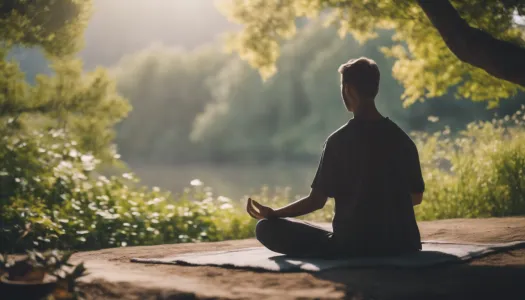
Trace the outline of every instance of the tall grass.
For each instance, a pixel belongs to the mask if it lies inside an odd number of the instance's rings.
[[[513,115],[491,121],[470,123],[466,129],[451,137],[448,129],[432,134],[419,133],[415,135],[415,140],[418,146],[427,188],[424,202],[415,210],[419,219],[424,220],[451,218],[497,217],[502,216],[525,215],[525,116],[522,109]]]

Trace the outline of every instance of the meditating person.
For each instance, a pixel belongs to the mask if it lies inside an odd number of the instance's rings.
[[[309,257],[332,258],[352,256],[386,256],[404,254],[421,250],[420,234],[415,218],[413,206],[420,204],[423,198],[424,186],[417,149],[414,143],[407,134],[390,119],[381,115],[374,102],[379,89],[380,73],[376,63],[370,59],[362,57],[357,59],[353,59],[340,66],[342,100],[348,111],[353,113],[353,119],[330,135],[325,143],[318,168],[312,184],[310,195],[276,210],[248,198],[247,211],[252,217],[260,220],[256,227],[256,237],[264,246],[273,251],[295,257]],[[333,232],[293,218],[307,214],[324,207],[328,198],[335,198],[335,213],[332,224]]]

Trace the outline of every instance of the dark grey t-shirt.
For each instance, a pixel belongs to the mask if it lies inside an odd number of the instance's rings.
[[[424,192],[424,186],[417,149],[414,143],[407,134],[388,118],[382,118],[378,120],[362,120],[354,118],[345,125],[330,135],[326,142],[317,172],[311,187],[317,189],[327,196],[335,199],[335,215],[333,221],[334,239],[343,246],[356,252],[365,254],[403,252],[421,249],[421,243],[410,194]]]

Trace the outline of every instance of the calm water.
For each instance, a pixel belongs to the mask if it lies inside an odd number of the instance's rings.
[[[267,185],[271,188],[288,186],[292,188],[292,195],[306,195],[310,190],[310,185],[316,170],[317,163],[309,164],[289,164],[267,165],[210,165],[158,166],[134,164],[130,164],[131,169],[141,179],[143,184],[150,186],[156,186],[170,191],[175,194],[180,192],[186,187],[190,186],[190,181],[194,179],[198,179],[202,181],[204,185],[212,188],[214,194],[226,196],[233,199],[239,199],[246,195],[259,191],[263,185]]]

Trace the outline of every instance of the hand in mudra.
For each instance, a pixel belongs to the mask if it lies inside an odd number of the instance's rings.
[[[275,211],[271,208],[267,206],[265,206],[250,198],[249,198],[247,202],[247,206],[246,209],[249,215],[256,219],[260,219],[269,218],[273,216]]]

